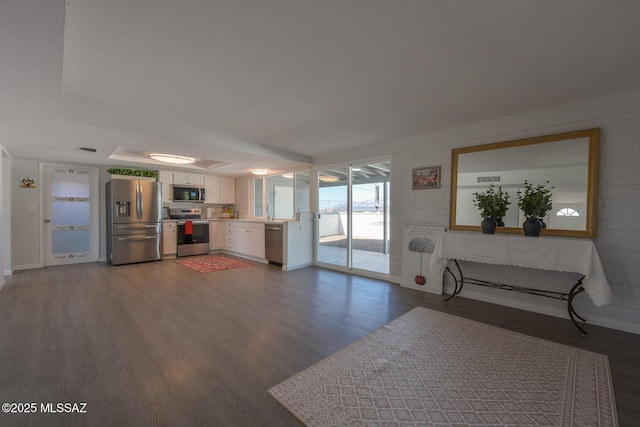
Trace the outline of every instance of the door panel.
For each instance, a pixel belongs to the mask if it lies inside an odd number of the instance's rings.
[[[98,237],[97,168],[81,168],[44,165],[42,169],[44,198],[43,211],[43,258],[45,266],[97,261],[98,255]]]
[[[116,236],[112,237],[113,256],[112,264],[115,265],[126,263],[133,263],[147,261],[151,259],[156,259],[160,260],[162,257],[162,250],[161,235],[142,235]]]
[[[348,263],[348,252],[347,248],[349,231],[348,224],[348,168],[323,169],[318,172],[318,210],[319,214],[318,231],[317,261],[323,263],[346,267]]]
[[[140,192],[141,198],[139,202],[141,210],[140,215],[140,222],[147,223],[162,222],[162,214],[161,210],[162,204],[162,199],[158,183],[150,181],[139,181],[140,185]]]
[[[113,179],[110,181],[111,191],[111,209],[113,209],[112,216],[113,223],[122,224],[139,222],[137,214],[137,193],[135,183],[138,181],[122,179]]]

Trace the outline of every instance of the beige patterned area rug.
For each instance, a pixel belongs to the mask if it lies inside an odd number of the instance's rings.
[[[304,423],[310,426],[506,426],[617,426],[617,417],[607,356],[505,330],[453,315],[418,307],[351,345],[270,389],[269,393]]]

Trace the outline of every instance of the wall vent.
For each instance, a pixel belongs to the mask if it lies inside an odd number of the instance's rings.
[[[501,182],[501,177],[499,176],[481,176],[477,177],[477,182],[480,183],[486,183]]]

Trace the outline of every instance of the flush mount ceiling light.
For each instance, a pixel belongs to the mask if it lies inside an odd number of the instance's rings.
[[[329,183],[333,183],[339,181],[339,177],[334,176],[322,175],[318,179],[322,182]]]
[[[193,164],[196,159],[191,157],[182,156],[169,154],[157,153],[151,153],[147,156],[152,159],[158,161],[166,163],[177,164]]]
[[[266,175],[269,171],[268,169],[256,168],[251,170],[252,174],[257,175]]]

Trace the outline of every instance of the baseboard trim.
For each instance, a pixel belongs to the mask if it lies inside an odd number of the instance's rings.
[[[36,269],[44,267],[41,265],[43,264],[37,263],[35,264],[15,265],[13,266],[13,270],[15,271],[32,269]]]
[[[305,263],[296,265],[288,266],[290,265],[283,265],[282,267],[283,271],[291,271],[295,270],[309,267],[314,265],[313,261],[309,263]]]
[[[316,262],[314,265],[321,268],[338,271],[349,274],[381,280],[386,281],[390,281],[390,276],[387,274],[354,268],[351,269],[333,264],[328,264],[320,262]]]
[[[566,307],[553,307],[513,300],[506,298],[497,297],[493,295],[488,295],[472,289],[466,290],[459,297],[472,299],[505,306],[561,318],[569,319],[567,312]],[[592,324],[625,332],[640,334],[640,324],[630,322],[616,318],[604,317],[592,312],[583,314],[587,321],[586,325]],[[442,293],[449,295],[454,292],[453,286],[445,286]]]

